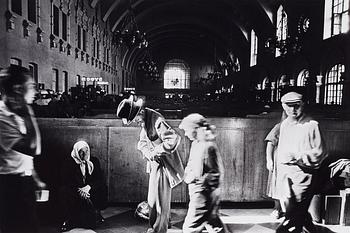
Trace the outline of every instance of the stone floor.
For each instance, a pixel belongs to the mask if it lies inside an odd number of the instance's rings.
[[[273,210],[269,208],[254,209],[232,208],[223,208],[221,211],[221,218],[231,233],[273,233],[280,222],[269,215]],[[147,230],[147,222],[134,217],[134,209],[127,207],[109,207],[101,213],[106,219],[105,223],[104,223],[97,228],[93,230],[78,228],[72,229],[69,233],[82,233],[80,232],[89,233],[141,233]],[[168,233],[181,233],[181,230],[184,218],[186,214],[186,208],[173,207],[171,214],[172,222],[172,228],[168,230]],[[327,225],[317,224],[317,227],[320,233],[350,233],[350,226]],[[41,229],[41,233],[49,233],[58,232],[58,227],[46,226]]]

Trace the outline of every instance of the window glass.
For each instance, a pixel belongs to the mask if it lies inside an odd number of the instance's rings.
[[[36,24],[36,12],[37,8],[36,1],[38,0],[28,0],[28,20],[31,21],[31,22]]]
[[[189,89],[190,87],[190,70],[188,66],[183,60],[177,59],[173,59],[166,64],[164,70],[164,88],[167,89]]]
[[[22,1],[20,0],[12,0],[11,3],[11,11],[19,15],[22,15]]]
[[[343,76],[345,70],[345,66],[342,64],[337,64],[330,69],[326,76],[325,83],[325,93],[324,100],[325,104],[334,105],[341,105],[342,103],[342,95],[343,85],[342,74]]]
[[[53,32],[54,35],[59,36],[59,10],[57,6],[53,6]]]

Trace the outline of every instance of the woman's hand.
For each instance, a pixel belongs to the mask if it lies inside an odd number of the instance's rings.
[[[90,197],[90,196],[89,192],[91,188],[91,186],[89,185],[87,185],[81,188],[78,188],[78,192],[81,197],[85,199],[91,198]]]

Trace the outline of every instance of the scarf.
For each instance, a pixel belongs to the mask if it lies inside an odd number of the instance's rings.
[[[90,160],[90,149],[88,144],[84,141],[78,141],[78,142],[74,144],[73,149],[71,153],[71,156],[78,165],[80,165],[80,169],[84,178],[86,175],[86,165],[89,175],[91,175],[92,174],[94,167],[93,163]],[[85,147],[87,147],[87,151],[82,161],[79,155],[79,151]]]

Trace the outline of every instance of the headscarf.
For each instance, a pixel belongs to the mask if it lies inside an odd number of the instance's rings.
[[[93,171],[94,167],[93,163],[90,160],[90,149],[88,144],[84,141],[79,141],[74,144],[73,149],[71,153],[71,157],[73,158],[76,163],[80,165],[80,169],[84,178],[86,175],[85,173],[86,169],[86,165],[88,169],[88,173],[91,175]],[[79,155],[79,151],[85,147],[87,147],[87,152],[86,152],[84,157],[83,160],[81,159]]]

